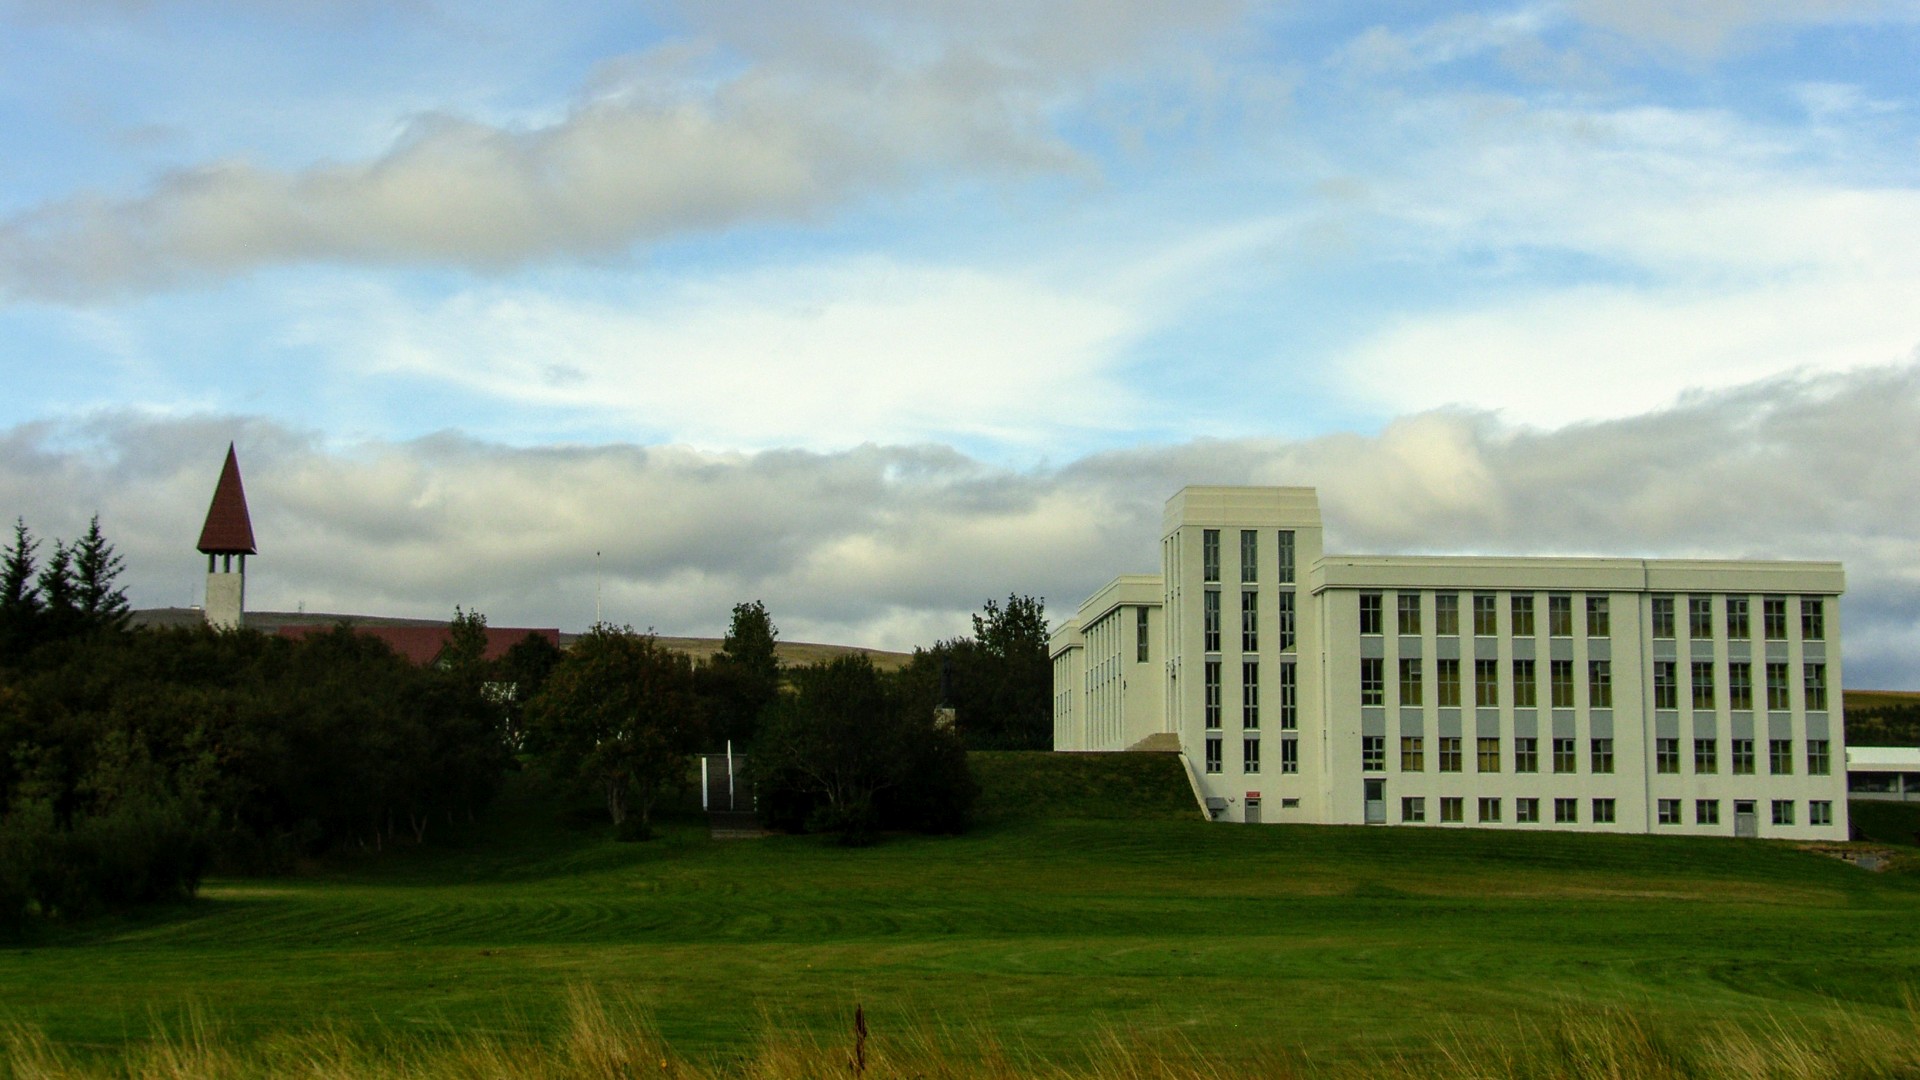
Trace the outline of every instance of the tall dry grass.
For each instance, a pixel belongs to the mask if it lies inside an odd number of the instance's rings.
[[[1220,1057],[1190,1042],[1106,1032],[1077,1064],[1057,1064],[1020,1052],[981,1030],[921,1027],[859,1039],[851,1027],[840,1040],[791,1033],[770,1022],[732,1053],[696,1060],[674,1053],[638,1008],[606,1004],[588,990],[571,995],[565,1027],[558,1037],[406,1039],[367,1044],[338,1031],[315,1030],[244,1043],[227,1037],[203,1016],[189,1015],[163,1038],[132,1045],[119,1057],[103,1060],[78,1056],[25,1026],[0,1030],[0,1076],[12,1080],[240,1080],[262,1076],[306,1080],[979,1080],[1294,1080],[1752,1080],[1874,1080],[1920,1077],[1920,1007],[1911,1002],[1902,1020],[1888,1021],[1842,1013],[1823,1021],[1773,1021],[1682,1032],[1664,1027],[1649,1014],[1623,1010],[1571,1013],[1505,1041],[1457,1032],[1411,1050],[1332,1061],[1310,1061],[1278,1045],[1256,1057]]]

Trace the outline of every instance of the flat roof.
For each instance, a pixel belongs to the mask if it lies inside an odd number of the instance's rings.
[[[1847,771],[1890,771],[1895,772],[1920,771],[1920,747],[1886,747],[1868,746],[1860,747],[1848,746],[1846,750]]]

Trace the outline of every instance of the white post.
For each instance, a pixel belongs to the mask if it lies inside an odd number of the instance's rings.
[[[727,764],[729,791],[729,811],[736,809],[733,754],[730,739],[726,741]]]
[[[701,795],[703,811],[709,810],[709,786],[708,769],[709,761],[707,755],[700,756],[702,780],[701,787]]]

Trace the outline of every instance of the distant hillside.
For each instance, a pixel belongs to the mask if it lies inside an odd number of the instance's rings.
[[[249,612],[245,614],[248,626],[270,632],[282,626],[346,623],[350,625],[420,627],[448,625],[448,620],[423,619],[313,612]],[[854,653],[865,653],[880,670],[898,670],[911,661],[911,654],[841,645],[788,641],[778,641],[775,649],[784,664],[794,666],[807,665]],[[200,625],[205,619],[199,608],[158,608],[132,612],[131,624],[137,627],[187,627]],[[688,654],[697,661],[704,661],[719,651],[722,639],[660,636],[658,640],[664,647]],[[562,647],[569,646],[578,634],[561,633]]]

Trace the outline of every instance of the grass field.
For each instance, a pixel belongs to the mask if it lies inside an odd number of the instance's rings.
[[[521,778],[487,823],[452,844],[270,880],[211,880],[193,906],[50,932],[42,941],[0,953],[0,1020],[31,1027],[71,1053],[109,1055],[159,1029],[208,1024],[234,1046],[318,1028],[362,1047],[418,1039],[543,1039],[565,1030],[569,999],[585,991],[643,1012],[669,1047],[696,1060],[745,1054],[769,1031],[839,1039],[857,1002],[865,1007],[876,1041],[943,1028],[1055,1062],[1084,1061],[1110,1032],[1174,1041],[1222,1060],[1356,1061],[1453,1042],[1536,1040],[1565,1019],[1620,1008],[1682,1033],[1723,1024],[1882,1023],[1911,1031],[1920,964],[1920,874],[1872,874],[1774,842],[1433,830],[1219,826],[1197,820],[1174,758],[979,755],[983,826],[961,839],[898,838],[868,850],[842,850],[805,837],[715,843],[690,819],[649,844],[612,844],[603,825],[561,815],[532,778]]]

